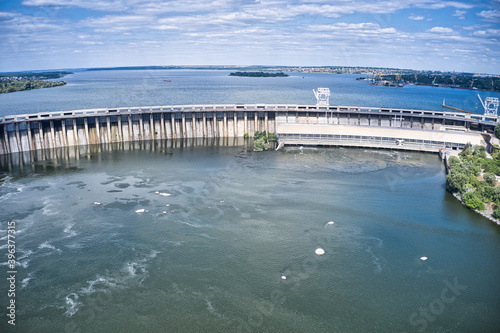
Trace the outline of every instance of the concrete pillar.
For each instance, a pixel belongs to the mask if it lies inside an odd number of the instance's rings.
[[[73,131],[74,141],[76,146],[80,146],[78,131],[76,123],[76,119],[73,119]],[[78,157],[78,154],[77,155]]]
[[[129,138],[129,142],[132,142],[133,140],[133,128],[132,123],[131,116],[129,113],[128,118],[128,125],[129,129],[128,127]]]
[[[22,152],[23,150],[22,143],[20,137],[18,123],[15,123],[14,126],[16,141],[17,141],[16,144],[18,151],[18,152]],[[21,155],[20,158],[21,159],[22,159]]]
[[[182,120],[181,126],[182,138],[186,138],[187,136],[187,132],[186,123],[185,114],[183,111],[181,114],[181,122]]]
[[[99,117],[95,117],[96,130],[97,138],[97,143],[99,144],[101,143],[100,128]]]
[[[123,131],[121,119],[121,115],[116,116],[118,117],[118,142],[123,142]]]
[[[197,130],[196,116],[196,112],[193,112],[192,115],[192,138],[196,138],[197,136],[197,132],[196,128]]]
[[[172,139],[176,139],[177,137],[175,122],[175,113],[171,113],[171,119]]]
[[[54,123],[51,119],[50,124],[50,132],[52,143],[52,148],[56,148],[55,133],[54,127]]]
[[[269,133],[268,132],[269,127],[268,124],[268,113],[269,112],[265,111],[265,118],[264,125],[264,129],[266,133],[266,135],[267,137]]]
[[[203,137],[206,138],[208,137],[207,131],[207,127],[206,118],[205,112],[203,112]]]
[[[27,122],[28,141],[29,146],[29,150],[35,150],[35,148],[33,144],[32,137],[30,122]]]
[[[63,119],[61,120],[62,128],[62,133],[63,131],[62,139],[63,143],[62,141],[63,146],[67,147],[69,146],[67,138],[66,126],[65,122],[66,123],[65,119]]]
[[[213,117],[213,127],[214,131],[213,129],[214,138],[215,138],[219,137],[219,133],[217,123],[217,112],[214,112]]]
[[[41,145],[41,149],[43,149],[47,148],[45,142],[44,134],[41,120],[39,123],[39,136]]]
[[[162,111],[160,121],[160,137],[161,139],[165,139],[165,129],[164,118],[164,114]]]
[[[156,130],[154,126],[154,120],[153,113],[151,113],[150,116],[150,139],[152,140],[156,140],[156,133],[155,135]]]
[[[139,139],[140,141],[144,140],[144,136],[143,119],[142,114],[143,113],[139,114]]]
[[[86,116],[84,119],[85,135],[87,143],[87,145],[91,143],[90,142],[89,138],[90,136],[88,124],[88,119]]]
[[[259,126],[258,125],[258,113],[256,110],[254,113],[254,130],[256,131],[260,130]]]
[[[5,149],[6,153],[11,153],[9,141],[7,133],[7,129],[5,125],[4,128],[4,137]]]
[[[228,137],[228,127],[227,116],[227,112],[224,112],[223,119],[223,137]]]
[[[247,121],[248,121],[247,115],[247,111],[244,111],[244,134],[248,134],[249,136],[248,129],[248,125]]]
[[[106,116],[107,128],[108,143],[110,143],[114,141],[112,138],[111,131],[110,116]]]

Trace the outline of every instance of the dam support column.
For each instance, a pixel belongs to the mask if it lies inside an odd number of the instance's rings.
[[[106,117],[107,129],[107,133],[108,139],[107,137],[107,142],[110,143],[114,141],[111,134],[111,127],[110,116],[108,116]]]
[[[76,119],[74,117],[72,122],[73,126],[73,137],[75,145],[76,146],[80,146],[79,137],[76,123]]]
[[[234,133],[234,137],[238,137],[238,126],[237,115],[237,111],[234,111],[233,116],[233,121]]]
[[[164,119],[164,115],[163,111],[160,115],[160,137],[161,139],[165,139],[165,126]]]
[[[54,123],[51,119],[50,124],[50,134],[52,143],[51,148],[56,148],[55,134]]]
[[[186,121],[185,114],[183,111],[181,114],[181,126],[182,138],[186,138],[187,131],[186,126]]]
[[[37,150],[34,148],[36,148],[34,144],[33,143],[31,129],[30,122],[27,122],[27,126],[28,140],[29,150]]]
[[[224,126],[223,124],[224,129],[221,131],[223,131],[223,135],[226,139],[228,137],[227,122],[227,114],[228,113],[224,112]]]
[[[204,112],[202,116],[203,128],[203,136],[205,139],[208,135],[207,132],[207,128],[206,115]]]
[[[68,147],[69,146],[67,137],[66,124],[66,119],[62,119],[61,123],[62,127],[62,144],[66,147]]]
[[[95,119],[96,129],[97,139],[97,143],[100,144],[102,143],[101,139],[100,130],[100,121],[99,117],[96,117]]]
[[[139,114],[139,141],[140,141],[144,140],[144,136],[143,119],[142,114],[143,113]]]
[[[122,118],[121,115],[118,115],[117,118],[118,130],[117,128],[118,140],[121,144],[123,141],[123,132],[121,118]]]
[[[269,112],[265,111],[264,129],[265,131],[267,137],[269,134],[268,118],[268,113]]]
[[[250,135],[248,133],[248,120],[247,113],[248,112],[244,111],[244,134]]]

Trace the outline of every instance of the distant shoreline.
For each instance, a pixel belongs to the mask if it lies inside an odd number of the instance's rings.
[[[232,72],[228,75],[230,76],[247,77],[288,77],[289,75],[282,72],[273,73],[271,72],[265,72],[259,71],[261,72]]]
[[[0,94],[46,88],[61,86],[68,84],[64,81],[48,81],[51,79],[61,78],[69,74],[74,74],[71,72],[25,72],[19,73],[0,74]]]

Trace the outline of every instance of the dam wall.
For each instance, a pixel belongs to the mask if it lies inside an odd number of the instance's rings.
[[[364,140],[363,146],[370,146],[370,138],[374,147],[378,147],[377,140],[391,140],[390,146],[395,149],[405,149],[412,140],[416,140],[424,146],[433,144],[432,150],[448,147],[458,149],[468,142],[488,142],[484,136],[494,132],[497,121],[497,117],[451,112],[390,108],[345,106],[242,104],[229,105],[194,105],[131,107],[79,110],[4,116],[0,118],[0,155],[29,152],[66,147],[76,147],[133,142],[201,138],[207,139],[220,138],[242,138],[247,134],[251,137],[255,131],[275,133],[283,144],[329,144],[334,139],[340,138],[338,145],[351,145],[349,141]]]

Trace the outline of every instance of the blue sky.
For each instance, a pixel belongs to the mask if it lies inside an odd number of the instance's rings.
[[[325,65],[390,67],[429,70],[445,70],[500,74],[500,0],[479,1],[391,0],[376,1],[364,0],[307,0],[185,0],[163,1],[139,0],[34,0],[0,1],[0,71],[119,66],[160,65],[264,65],[321,66]]]

